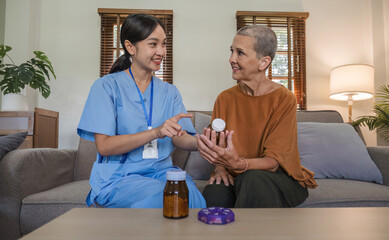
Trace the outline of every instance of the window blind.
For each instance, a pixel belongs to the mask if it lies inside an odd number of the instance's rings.
[[[265,25],[273,29],[277,35],[278,47],[276,55],[272,63],[267,72],[268,78],[285,86],[295,94],[297,99],[298,109],[303,110],[307,109],[306,96],[306,30],[305,23],[310,13],[304,12],[269,12],[247,11],[237,11],[236,15],[237,23],[237,30],[245,26],[252,25]]]
[[[126,17],[130,14],[141,13],[151,15],[156,17],[164,23],[166,30],[166,35],[167,39],[166,46],[167,53],[159,71],[155,72],[155,76],[169,83],[173,83],[173,10],[154,10],[132,9],[111,9],[99,8],[98,13],[101,18],[101,39],[100,46],[101,50],[100,57],[100,77],[108,74],[111,67],[115,60],[124,53],[120,41],[120,28]]]

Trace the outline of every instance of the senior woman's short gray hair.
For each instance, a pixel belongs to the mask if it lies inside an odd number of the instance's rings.
[[[273,30],[270,28],[266,26],[262,25],[249,25],[251,26],[246,26],[238,30],[237,35],[249,36],[250,37],[254,38],[254,49],[257,53],[257,57],[259,58],[261,57],[268,56],[273,60],[275,56],[277,49],[277,37]]]

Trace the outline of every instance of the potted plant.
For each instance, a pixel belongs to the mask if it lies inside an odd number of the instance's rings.
[[[12,47],[2,44],[0,46],[0,77],[3,77],[0,82],[0,89],[3,94],[3,100],[2,98],[3,107],[7,108],[6,110],[15,110],[13,109],[8,109],[7,104],[8,103],[12,104],[16,102],[16,97],[20,96],[21,92],[27,85],[34,89],[38,89],[41,94],[45,99],[51,94],[50,87],[46,80],[50,80],[50,75],[56,78],[52,65],[45,53],[38,51],[34,51],[35,57],[17,66],[12,59],[7,53],[11,51]],[[10,63],[5,63],[5,56],[12,62]],[[9,96],[12,99],[8,99]]]
[[[374,116],[364,116],[360,117],[352,123],[354,126],[358,125],[368,126],[369,130],[377,129],[377,133],[386,141],[389,142],[389,85],[382,85],[377,91],[376,97],[380,97],[380,100],[374,104],[373,111],[377,114]]]

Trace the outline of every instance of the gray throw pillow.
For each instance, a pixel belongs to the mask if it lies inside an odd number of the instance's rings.
[[[300,122],[297,124],[298,134],[298,145],[301,163],[305,167],[315,173],[314,178],[325,178],[348,179],[373,182],[382,184],[383,182],[381,173],[369,155],[366,147],[352,126],[346,123],[328,123],[306,122]]]
[[[23,142],[27,134],[27,132],[21,132],[17,133],[11,134],[4,136],[0,137],[0,161],[4,156],[4,155],[13,150],[17,149]]]

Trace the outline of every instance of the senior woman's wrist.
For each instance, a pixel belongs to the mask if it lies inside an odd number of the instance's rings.
[[[233,170],[237,173],[242,173],[248,170],[249,164],[247,159],[242,157],[239,157],[239,161],[237,161],[237,168],[236,166]]]

